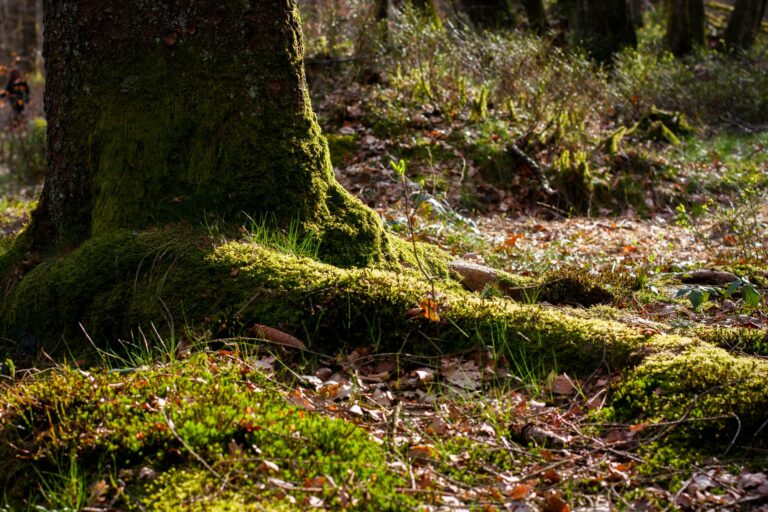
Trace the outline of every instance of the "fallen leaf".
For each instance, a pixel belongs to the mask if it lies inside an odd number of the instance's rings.
[[[408,456],[414,459],[424,461],[431,461],[439,459],[439,454],[435,448],[431,445],[414,445],[409,448],[408,452]]]
[[[285,347],[303,350],[307,347],[301,340],[283,331],[270,327],[258,324],[254,324],[249,330],[250,335],[256,338],[263,339]]]
[[[516,500],[523,500],[531,493],[531,489],[528,485],[524,484],[516,484],[512,489],[510,493],[511,499]]]

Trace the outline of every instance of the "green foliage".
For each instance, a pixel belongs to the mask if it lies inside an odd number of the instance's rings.
[[[746,184],[739,184],[730,179],[725,180],[738,192],[734,199],[727,199],[726,205],[719,205],[711,197],[707,201],[693,204],[689,210],[683,203],[677,206],[677,223],[691,230],[698,243],[710,250],[717,251],[737,263],[763,263],[768,261],[768,246],[764,243],[768,231],[762,219],[762,212],[767,198],[764,186],[757,176],[749,176]],[[714,231],[724,243],[715,248],[712,240]],[[709,221],[710,226],[707,230],[703,225],[703,221]]]
[[[718,291],[716,287],[695,285],[696,286],[684,286],[679,290],[674,298],[687,298],[691,303],[694,309],[699,309],[702,305],[708,301],[711,295],[717,295]]]

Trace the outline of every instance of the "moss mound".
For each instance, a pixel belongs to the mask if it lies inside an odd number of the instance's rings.
[[[768,360],[731,355],[726,350],[695,340],[671,337],[655,344],[653,353],[644,359],[642,363],[627,374],[613,396],[613,410],[619,419],[655,423],[662,422],[670,432],[670,439],[709,450],[719,450],[731,443],[747,444],[755,443],[759,446],[768,445],[768,434],[765,430],[766,414],[768,407]]]
[[[332,507],[377,510],[408,510],[408,500],[394,491],[405,482],[387,468],[384,450],[353,423],[329,418],[285,403],[264,375],[254,370],[248,358],[199,354],[185,361],[129,373],[101,370],[91,373],[65,367],[4,389],[0,410],[0,455],[4,461],[16,461],[0,468],[10,504],[69,506],[74,509],[116,501],[111,506],[151,506],[153,510],[233,510],[248,504],[247,509],[291,509],[288,494],[300,504],[314,496]],[[92,488],[100,481],[101,493],[94,497]],[[72,486],[72,475],[81,485]],[[29,482],[38,482],[40,492]]]
[[[768,330],[764,329],[759,329],[739,327],[726,328],[722,327],[716,327],[712,328],[702,328],[697,330],[697,336],[706,341],[721,347],[731,352],[736,353],[760,356],[768,356]]]

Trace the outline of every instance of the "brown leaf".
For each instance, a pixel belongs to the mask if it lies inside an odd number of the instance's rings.
[[[439,454],[435,448],[431,445],[415,445],[410,447],[408,453],[409,457],[422,461],[430,461],[439,459]]]
[[[565,373],[554,378],[551,384],[550,389],[552,393],[559,395],[571,395],[577,390],[570,377],[568,377]]]
[[[543,512],[570,512],[570,508],[568,504],[563,500],[560,493],[556,491],[551,491],[547,496],[545,500],[544,506],[542,509]]]
[[[548,469],[543,473],[542,477],[547,484],[553,484],[559,482],[561,478],[560,474],[554,469]]]
[[[166,35],[164,39],[166,46],[171,47],[175,45],[178,39],[179,34],[175,31],[173,31]]]
[[[270,327],[258,324],[254,324],[249,330],[249,334],[254,337],[266,340],[285,347],[294,348],[301,350],[305,349],[306,345],[299,339],[283,331]]]
[[[531,493],[531,489],[528,485],[524,484],[516,484],[513,488],[510,494],[511,499],[516,500],[523,500]]]

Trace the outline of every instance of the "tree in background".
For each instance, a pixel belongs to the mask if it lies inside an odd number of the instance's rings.
[[[37,60],[38,51],[40,47],[42,33],[40,29],[42,18],[42,0],[0,0],[0,64],[8,64],[16,58],[23,71],[28,72],[32,70]]]
[[[666,0],[667,22],[666,43],[669,50],[677,57],[689,54],[694,48],[705,44],[705,13],[703,0]]]
[[[628,4],[630,9],[631,18],[633,23],[636,28],[644,27],[643,13],[644,15],[644,0],[629,0]]]
[[[521,0],[526,13],[530,26],[536,33],[541,34],[547,32],[549,25],[543,0]]]
[[[460,0],[456,3],[458,11],[464,14],[469,22],[475,27],[479,29],[493,29],[513,27],[517,23],[508,0]]]
[[[585,49],[590,56],[599,62],[609,63],[615,53],[626,47],[637,47],[637,38],[630,10],[626,0],[558,0],[558,8],[567,21],[571,40],[576,44]]]
[[[736,0],[735,8],[727,26],[724,36],[725,42],[728,47],[735,49],[749,49],[753,44],[760,27],[766,11],[766,7],[768,0]]]

